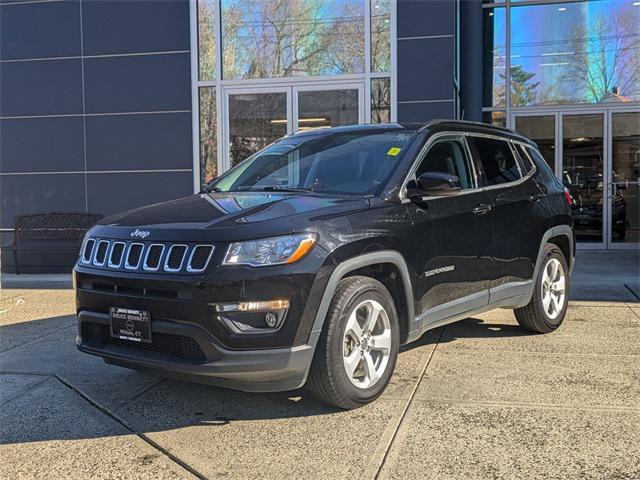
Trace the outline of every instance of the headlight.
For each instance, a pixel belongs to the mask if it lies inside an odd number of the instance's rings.
[[[286,236],[278,237],[242,242],[232,243],[229,247],[222,265],[239,265],[262,266],[276,265],[293,263],[304,257],[311,249],[316,241],[316,234],[298,234]]]

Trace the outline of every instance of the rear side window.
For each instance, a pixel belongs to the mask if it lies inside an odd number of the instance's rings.
[[[483,171],[486,185],[497,185],[512,182],[521,178],[520,172],[516,161],[512,151],[507,141],[488,138],[474,137],[473,141],[480,165]]]

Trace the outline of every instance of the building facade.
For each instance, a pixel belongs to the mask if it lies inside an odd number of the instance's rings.
[[[640,2],[629,0],[598,0],[563,2],[512,0],[484,4],[479,0],[48,0],[0,0],[0,235],[3,271],[15,271],[16,258],[24,272],[68,270],[72,257],[60,257],[52,240],[22,261],[16,254],[17,226],[26,215],[56,212],[104,215],[198,192],[208,181],[280,136],[307,128],[392,121],[428,121],[435,118],[459,118],[496,123],[518,129],[538,142],[552,167],[573,193],[579,243],[589,248],[638,248],[640,153]]]

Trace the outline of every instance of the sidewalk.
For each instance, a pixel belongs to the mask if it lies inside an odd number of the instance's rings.
[[[510,310],[496,310],[432,331],[401,351],[395,373],[386,393],[372,405],[344,413],[319,404],[306,390],[273,394],[251,394],[168,380],[105,364],[97,357],[81,354],[75,349],[74,293],[68,288],[50,288],[71,280],[67,277],[5,278],[0,312],[0,478],[175,478],[440,479],[640,479],[640,452],[635,443],[640,434],[640,302],[636,296],[638,255],[633,252],[580,252],[572,280],[573,290],[565,324],[554,334],[533,336],[518,327]]]

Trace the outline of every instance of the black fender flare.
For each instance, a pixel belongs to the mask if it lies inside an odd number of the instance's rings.
[[[343,261],[335,268],[330,277],[326,286],[315,317],[309,337],[308,344],[312,346],[314,350],[320,336],[329,307],[337,288],[338,282],[349,273],[353,271],[367,266],[387,263],[392,264],[398,268],[406,297],[407,309],[407,328],[415,318],[413,292],[409,271],[406,263],[403,257],[399,252],[392,250],[381,250],[379,251],[371,252],[356,256]],[[407,331],[412,331],[409,327]]]

